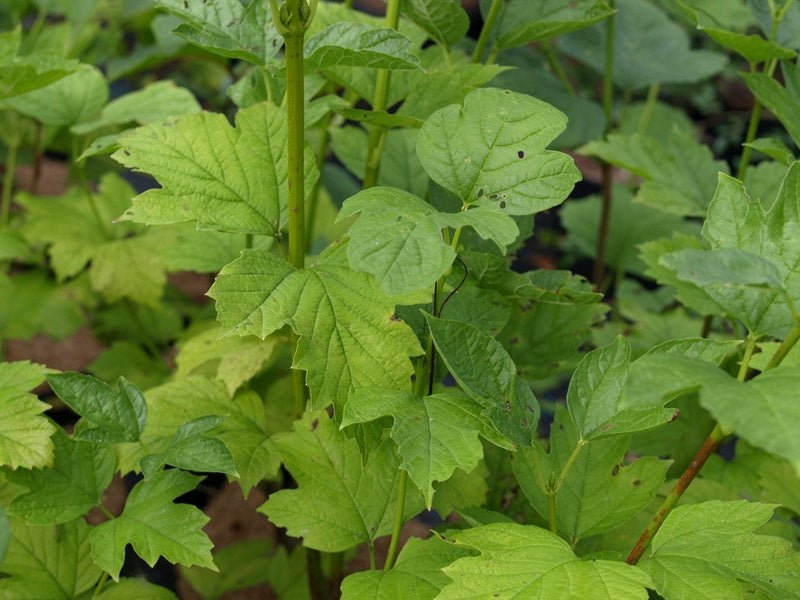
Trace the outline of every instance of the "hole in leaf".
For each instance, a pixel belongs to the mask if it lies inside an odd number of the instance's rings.
[[[523,150],[519,150],[518,152],[517,150],[517,155],[519,159],[520,159],[524,158],[525,154]]]

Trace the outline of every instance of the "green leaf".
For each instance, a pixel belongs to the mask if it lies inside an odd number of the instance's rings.
[[[120,140],[122,148],[111,156],[126,167],[152,174],[163,187],[145,192],[133,199],[133,206],[126,214],[127,219],[150,224],[159,224],[195,220],[200,228],[210,228],[233,232],[275,235],[287,224],[288,189],[286,185],[287,161],[287,122],[285,112],[272,104],[262,103],[237,112],[235,127],[231,127],[224,115],[213,113],[201,113],[137,129],[124,135]],[[311,194],[319,174],[312,150],[305,147],[305,184],[307,195]]]
[[[96,68],[89,65],[81,65],[79,69],[59,80],[45,87],[23,94],[18,95],[6,102],[7,106],[46,125],[63,126],[72,125],[93,116],[101,110],[108,100],[108,87],[102,73]]]
[[[424,29],[430,36],[440,44],[447,46],[451,46],[464,38],[469,27],[469,17],[458,0],[408,0],[400,5],[401,14]]]
[[[47,86],[63,78],[77,69],[79,65],[78,61],[70,59],[51,51],[41,51],[21,56],[15,56],[17,47],[13,47],[9,55],[0,56],[2,67],[0,71],[0,101],[15,97]],[[20,28],[3,34],[5,41],[12,37],[16,37],[16,45],[19,46]]]
[[[114,342],[87,366],[88,373],[102,380],[115,380],[120,377],[124,377],[142,390],[157,386],[170,376],[171,372],[169,368],[161,357],[155,357],[150,354],[138,343],[126,340],[118,340]]]
[[[48,419],[40,414],[50,407],[27,391],[42,383],[51,370],[43,366],[25,361],[8,363],[0,362],[0,465],[7,465],[14,469],[43,467],[51,465],[54,459],[54,445],[51,437],[57,428]]]
[[[616,166],[627,170],[645,180],[635,196],[635,201],[646,204],[661,211],[684,216],[705,216],[707,207],[714,194],[714,182],[719,172],[728,173],[726,162],[715,160],[709,148],[699,143],[693,133],[673,128],[666,139],[635,133],[631,135],[609,135],[607,140],[591,142],[580,149],[581,153],[597,157]]]
[[[121,376],[118,380],[116,389],[93,377],[74,373],[48,375],[47,381],[57,396],[82,417],[84,427],[77,433],[77,438],[98,443],[138,442],[144,429],[148,411],[141,391]]]
[[[9,472],[6,476],[12,483],[28,487],[28,492],[16,497],[8,507],[9,513],[17,516],[32,524],[54,524],[65,523],[82,516],[95,506],[100,505],[102,494],[110,483],[116,467],[114,453],[110,447],[72,440],[58,428],[52,438],[55,448],[55,456],[52,468]]]
[[[333,403],[337,410],[341,409],[348,393],[357,387],[406,387],[413,370],[409,357],[422,354],[416,337],[408,326],[394,316],[394,302],[379,289],[371,276],[336,265],[323,263],[304,270],[295,270],[289,263],[266,252],[244,251],[241,257],[223,269],[208,294],[217,301],[218,320],[223,324],[223,334],[250,334],[265,338],[288,323],[300,337],[293,367],[308,371],[307,381],[311,392],[312,407],[325,407]]]
[[[202,478],[174,469],[160,472],[136,484],[129,494],[122,515],[95,527],[91,534],[92,556],[96,564],[106,571],[117,581],[124,561],[125,548],[130,543],[135,551],[151,568],[161,555],[170,562],[188,566],[197,565],[216,570],[211,555],[212,544],[201,528],[210,520],[198,508],[185,504],[173,504],[173,499],[195,488]]]
[[[434,493],[433,482],[438,481],[447,481],[458,468],[468,473],[476,467],[483,455],[483,450],[479,437],[487,428],[491,432],[491,425],[484,422],[481,417],[482,405],[459,392],[436,394],[420,398],[413,394],[393,390],[371,389],[361,389],[352,394],[345,407],[341,427],[359,423],[368,423],[384,417],[391,417],[393,421],[391,436],[398,446],[398,451],[403,460],[399,467],[408,472],[412,480],[423,493],[428,509],[430,509]]]
[[[800,573],[800,554],[793,549],[791,543],[780,538],[755,534],[755,530],[770,519],[775,506],[739,501],[732,502],[713,501],[677,507],[671,512],[654,538],[648,551],[638,564],[640,568],[652,577],[657,591],[666,598],[688,598],[707,599],[729,597],[741,598],[740,581],[772,598],[789,598],[798,596],[797,578]]]
[[[237,0],[216,0],[212,3],[200,2],[183,2],[183,0],[157,0],[156,5],[178,17],[184,22],[174,32],[191,43],[211,52],[222,56],[243,60],[263,66],[278,53],[282,45],[281,37],[274,26],[269,3],[253,0],[245,4]]]
[[[768,137],[770,138],[759,138],[750,143],[745,143],[744,145],[760,152],[787,166],[789,166],[795,159],[793,152],[780,140],[776,138]],[[748,170],[747,174],[751,173]],[[745,181],[747,184],[747,177]]]
[[[716,42],[725,48],[735,51],[752,64],[763,62],[773,59],[780,60],[787,60],[793,58],[796,54],[794,50],[782,46],[757,34],[749,35],[728,30],[714,18],[712,14],[696,8],[694,12],[697,23],[697,28],[707,34]]]
[[[95,600],[140,600],[143,598],[150,600],[177,600],[177,596],[167,588],[151,583],[144,579],[137,577],[121,578],[118,583],[105,587],[101,593],[95,596]]]
[[[346,200],[339,214],[339,220],[360,212],[360,218],[349,230],[348,258],[355,269],[373,274],[387,294],[398,295],[431,287],[449,268],[455,258],[455,253],[450,244],[445,243],[441,230],[444,227],[460,228],[466,225],[473,226],[482,237],[494,240],[502,251],[517,238],[519,231],[513,220],[506,214],[491,207],[482,207],[458,213],[442,213],[416,196],[399,189],[384,187],[375,187],[362,191]]]
[[[180,427],[168,442],[166,450],[160,453],[144,456],[141,460],[142,470],[145,477],[150,477],[156,473],[158,469],[167,464],[188,471],[211,472],[223,473],[234,477],[239,476],[235,468],[234,459],[229,450],[221,440],[208,434],[211,430],[215,429],[225,420],[221,417],[215,416],[206,416],[195,419],[184,424]]]
[[[272,440],[288,470],[298,483],[298,489],[275,492],[260,509],[277,526],[286,528],[289,535],[302,538],[305,547],[328,552],[340,552],[361,543],[370,543],[391,530],[397,496],[398,458],[394,451],[394,444],[388,440],[372,451],[364,465],[357,440],[346,437],[324,412],[306,413],[301,421],[296,422],[294,432],[275,435]],[[421,499],[415,489],[407,491],[404,519],[414,514],[421,508]]]
[[[226,593],[249,588],[257,585],[261,585],[269,581],[269,574],[267,570],[269,563],[268,556],[273,550],[271,542],[265,539],[250,539],[235,542],[219,550],[214,556],[214,561],[219,570],[215,571],[195,566],[190,568],[181,567],[180,571],[183,578],[187,580],[193,588],[205,598],[216,600]]]
[[[75,333],[87,320],[75,297],[85,293],[81,283],[57,285],[49,274],[40,270],[33,270],[26,273],[15,274],[13,278],[0,274],[0,326],[6,338],[30,338],[37,334],[44,333],[59,339]]]
[[[558,529],[574,545],[580,539],[607,531],[625,522],[645,509],[657,494],[663,481],[670,462],[647,456],[626,465],[624,460],[629,439],[624,435],[587,442],[579,451],[555,497],[555,507]],[[549,454],[545,455],[538,446],[519,450],[514,456],[513,464],[514,473],[524,493],[543,519],[548,519],[548,497],[541,484],[551,477],[558,477],[579,442],[578,430],[564,408],[559,405],[551,429]]]
[[[450,536],[455,543],[480,552],[480,556],[460,558],[442,570],[453,582],[443,588],[437,600],[492,598],[507,600],[514,598],[557,598],[565,600],[583,600],[587,598],[602,600],[631,599],[646,600],[652,583],[649,576],[638,568],[621,562],[594,559],[581,561],[566,542],[555,535],[540,528],[512,523],[496,523],[454,533]]]
[[[636,90],[658,83],[696,83],[720,72],[727,65],[727,58],[724,54],[691,48],[689,36],[685,29],[672,21],[656,6],[636,0],[619,0],[614,4],[618,12],[615,16],[613,52],[613,82],[625,90]],[[602,74],[604,70],[604,49],[606,45],[606,25],[601,23],[569,35],[562,39],[560,45],[565,52]],[[640,59],[647,55],[647,60]]]
[[[529,2],[525,0],[510,0],[502,6],[495,28],[494,41],[496,49],[501,50],[547,40],[585,27],[611,16],[615,12],[604,0],[581,0],[577,1],[559,0],[545,0],[537,2]],[[481,0],[482,13],[486,15],[490,4],[490,0]]]
[[[71,127],[71,132],[80,135],[88,134],[104,128],[132,123],[143,125],[160,122],[170,117],[200,112],[201,108],[194,96],[189,90],[175,86],[172,81],[160,81],[148,85],[141,89],[124,95],[109,102],[103,109],[97,119],[78,124]]]
[[[512,215],[529,214],[547,209],[562,202],[580,176],[571,158],[564,154],[544,149],[566,128],[567,119],[562,113],[548,104],[531,97],[499,89],[478,89],[465,96],[463,106],[451,105],[436,112],[428,118],[420,133],[416,151],[425,169],[434,181],[458,195],[464,204],[495,204]]]
[[[12,522],[12,540],[2,566],[3,573],[11,576],[0,579],[0,595],[10,600],[24,600],[32,598],[31,593],[35,590],[35,597],[57,600],[72,600],[93,587],[101,576],[101,571],[91,558],[89,540],[92,529],[83,519],[77,519],[61,525],[29,525],[15,518]]]
[[[234,459],[235,470],[240,476],[239,482],[245,494],[255,485],[263,479],[274,474],[279,466],[272,451],[268,445],[268,423],[264,403],[258,394],[252,391],[243,391],[231,399],[223,383],[198,376],[191,376],[184,379],[173,381],[147,391],[145,397],[147,402],[149,418],[142,437],[142,445],[137,444],[127,466],[134,470],[139,459],[148,452],[157,453],[169,451],[169,442],[185,423],[204,417],[215,416],[226,418],[212,435],[225,445]]]
[[[430,330],[432,339],[447,368],[465,392],[483,407],[482,415],[487,418],[502,435],[515,444],[530,446],[539,419],[539,406],[529,387],[517,377],[516,368],[511,358],[498,341],[469,324],[437,318],[423,312]]]
[[[388,571],[364,571],[351,574],[342,582],[342,600],[387,600],[397,598],[413,598],[417,600],[433,600],[450,580],[441,570],[456,560],[475,553],[468,548],[450,543],[435,535],[425,540],[413,537],[408,540],[401,551],[393,568]]]
[[[779,82],[765,74],[759,73],[743,73],[742,76],[750,91],[755,95],[756,99],[775,115],[790,135],[796,146],[800,147],[800,120],[798,116],[800,109],[800,89],[797,84],[800,79],[800,68],[787,65],[783,70],[784,77],[788,80],[785,88]]]
[[[357,22],[340,22],[332,25],[307,40],[304,47],[305,70],[314,71],[334,66],[363,67],[378,69],[420,69],[420,61],[412,52],[413,46],[411,41],[404,35],[393,29],[381,28]]]

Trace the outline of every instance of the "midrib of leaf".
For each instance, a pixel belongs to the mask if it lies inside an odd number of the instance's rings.
[[[196,550],[182,543],[177,539],[169,536],[158,529],[148,524],[147,521],[140,520],[140,518],[128,515],[122,515],[123,519],[131,521],[141,526],[142,528],[154,533],[154,536],[167,547],[174,544],[179,546],[185,551],[194,556],[198,554]],[[170,502],[165,505],[157,505],[152,514],[169,511],[173,507],[177,507],[180,509],[181,505]],[[159,545],[147,542],[148,550],[152,551],[152,547],[159,547]],[[129,541],[128,543],[133,544]]]

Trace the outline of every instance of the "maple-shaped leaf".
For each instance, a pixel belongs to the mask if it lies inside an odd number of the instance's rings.
[[[92,556],[96,564],[109,573],[115,581],[119,579],[119,573],[124,561],[126,545],[130,544],[138,555],[152,567],[161,555],[168,561],[188,566],[197,565],[216,570],[211,554],[212,543],[202,529],[210,519],[194,506],[172,503],[175,498],[195,488],[202,478],[177,469],[159,472],[135,485],[129,494],[122,514],[95,527],[91,534]]]
[[[267,101],[238,111],[233,128],[224,115],[206,112],[179,117],[126,132],[119,140],[121,147],[112,157],[128,168],[151,174],[161,184],[162,188],[149,190],[133,199],[133,205],[123,218],[149,224],[157,224],[196,221],[199,228],[255,234],[277,235],[288,221],[288,193],[287,118],[284,110]],[[306,145],[304,160],[305,168],[304,179],[308,198],[312,192],[319,173],[313,151]]]
[[[223,269],[208,294],[216,300],[218,317],[223,327],[223,334],[255,335],[264,338],[288,324],[300,336],[293,366],[308,371],[307,382],[311,392],[312,406],[320,408],[333,404],[340,411],[350,390],[360,387],[407,387],[413,370],[409,357],[423,353],[411,328],[394,316],[395,302],[380,290],[370,275],[353,271],[337,264],[322,263],[300,270],[267,251],[243,251],[241,257]]]
[[[430,509],[434,493],[433,482],[449,480],[456,468],[468,473],[475,468],[483,455],[483,448],[479,439],[481,435],[508,447],[508,443],[493,430],[493,426],[481,413],[484,407],[463,393],[455,392],[436,394],[420,398],[410,393],[393,390],[364,388],[353,393],[346,404],[341,426],[370,422],[387,416],[393,418],[391,436],[397,444],[400,455],[403,459],[400,467],[406,471],[425,497],[426,505]]]
[[[73,600],[94,586],[103,572],[92,560],[89,537],[93,529],[81,518],[59,525],[30,525],[19,519],[12,519],[12,539],[0,569],[7,577],[0,578],[0,596],[9,600],[28,600],[34,598],[45,598],[55,600]]]
[[[528,96],[507,90],[487,88],[473,91],[465,97],[463,105],[451,105],[437,111],[428,118],[421,130],[417,150],[420,162],[434,181],[457,195],[466,206],[476,203],[494,205],[512,215],[523,215],[541,211],[563,202],[580,176],[571,158],[565,154],[544,149],[566,128],[567,118],[563,113],[546,103]]]
[[[286,467],[298,483],[298,489],[276,491],[259,510],[278,526],[286,528],[289,535],[302,538],[304,546],[327,552],[340,552],[361,543],[372,543],[376,538],[390,532],[397,502],[398,469],[399,461],[392,442],[387,440],[374,449],[364,464],[358,443],[344,434],[325,412],[307,413],[296,423],[294,432],[274,435],[272,441]],[[406,493],[404,520],[422,508],[422,496],[410,485]]]
[[[782,338],[795,322],[800,299],[800,230],[800,163],[794,162],[787,172],[772,208],[767,212],[759,200],[751,200],[741,182],[720,173],[716,194],[708,209],[708,216],[703,228],[703,235],[710,244],[711,250],[686,248],[661,254],[656,267],[653,256],[646,258],[658,279],[677,288],[679,297],[691,307],[705,313],[731,317],[741,320],[753,335],[773,335]]]
[[[27,391],[42,383],[51,371],[44,366],[24,361],[9,363],[0,363],[0,464],[10,466],[13,470],[19,467],[28,468],[51,466],[54,456],[54,447],[51,437],[57,428],[41,414],[50,407]]]
[[[709,599],[743,597],[741,583],[751,593],[759,592],[770,598],[783,599],[800,597],[800,555],[787,540],[778,537],[756,534],[755,530],[770,520],[775,506],[741,501],[716,501],[680,506],[672,511],[654,537],[650,546],[638,565],[651,576],[657,591],[666,599],[678,598]]]
[[[623,598],[633,600],[647,600],[649,588],[653,587],[650,577],[639,568],[616,561],[593,559],[581,560],[575,555],[567,542],[544,529],[512,523],[495,523],[465,530],[448,536],[455,543],[480,552],[479,556],[461,558],[443,568],[443,572],[454,581],[443,588],[437,600],[492,598],[507,600],[515,598],[557,598],[561,600],[617,600]]]
[[[373,187],[362,191],[346,200],[339,214],[339,220],[360,212],[360,217],[349,229],[348,257],[353,268],[374,274],[383,289],[390,294],[401,294],[431,287],[450,267],[457,254],[449,243],[445,243],[442,233],[444,227],[460,228],[466,226],[472,226],[482,238],[494,241],[502,252],[518,237],[520,231],[512,218],[496,207],[484,206],[457,213],[442,213],[420,198],[403,190],[389,187]]]
[[[410,0],[401,4],[400,10],[403,15],[421,27],[435,40],[440,44],[450,46],[460,41],[466,34],[469,27],[469,16],[458,0]]]
[[[450,578],[442,572],[443,568],[460,558],[473,555],[475,551],[467,547],[450,543],[435,535],[425,540],[414,537],[410,538],[403,547],[393,568],[388,571],[371,570],[350,574],[342,583],[342,600],[380,600],[392,598],[412,598],[416,600],[433,600],[444,586],[451,582]]]
[[[559,531],[575,544],[579,539],[607,531],[631,518],[647,507],[659,491],[670,463],[653,457],[644,457],[626,465],[624,459],[629,440],[626,435],[590,441],[581,448],[555,496],[555,512]],[[519,450],[513,457],[514,473],[523,491],[538,513],[547,520],[549,514],[547,491],[542,485],[559,475],[579,441],[578,430],[563,406],[558,406],[551,431],[549,454],[545,454],[539,445]]]
[[[419,59],[412,52],[414,43],[403,34],[391,28],[377,27],[364,23],[350,21],[333,24],[308,39],[304,46],[304,68],[310,71],[339,66],[352,67],[366,67],[378,69],[394,69],[403,70],[419,68]]]
[[[8,472],[6,476],[12,483],[27,487],[28,491],[14,498],[8,507],[9,513],[20,517],[29,523],[40,524],[53,524],[64,523],[83,515],[101,502],[101,496],[110,483],[115,470],[116,462],[113,451],[110,447],[71,439],[59,427],[52,438],[55,449],[54,465],[50,468]]]
[[[118,381],[116,389],[93,377],[75,373],[62,373],[48,376],[48,383],[59,398],[83,418],[77,436],[78,438],[101,443],[135,442],[139,440],[147,419],[147,407],[141,391],[121,376]]]

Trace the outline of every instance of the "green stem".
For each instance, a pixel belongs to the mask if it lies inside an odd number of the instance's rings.
[[[549,529],[553,534],[558,535],[556,512],[555,494],[549,493],[548,492],[547,497],[549,520]]]
[[[388,572],[393,566],[399,542],[400,533],[404,522],[405,498],[406,494],[407,474],[405,470],[400,469],[398,479],[398,489],[397,506],[395,511],[392,534],[389,548],[383,570]]]
[[[748,126],[744,143],[737,176],[738,179],[743,181],[749,165],[752,148],[749,146],[756,137],[761,116],[762,106],[758,99],[755,99]],[[765,66],[764,73],[771,78],[777,65],[777,59],[772,59]],[[779,19],[773,18],[773,21],[769,41],[774,41],[779,23]],[[751,65],[751,70],[755,71],[754,65]]]
[[[551,69],[560,81],[567,92],[572,96],[577,96],[576,91],[568,77],[562,65],[552,47],[549,41],[548,41],[541,44],[540,48],[544,55]]]
[[[0,201],[0,228],[8,227],[10,218],[10,213],[11,199],[13,190],[14,178],[19,147],[17,143],[8,147],[5,165],[5,170],[3,179],[2,194]]]
[[[368,543],[369,558],[370,570],[376,570],[376,561],[375,548],[373,542],[370,540]]]
[[[98,503],[98,509],[110,520],[112,520],[116,518],[115,516],[104,504],[100,503],[99,505]]]
[[[783,341],[775,353],[770,359],[766,365],[765,370],[769,370],[778,366],[792,349],[800,340],[800,324],[798,322]]]
[[[552,533],[557,534],[556,505],[555,500],[556,496],[582,449],[587,444],[587,440],[579,439],[574,449],[558,475],[546,488],[546,492],[548,503],[548,508],[550,528]]]
[[[737,381],[744,382],[746,379],[750,361],[756,346],[756,337],[751,335],[747,339],[747,343],[737,376]]]
[[[381,158],[386,136],[386,128],[375,125],[370,129],[368,142],[367,161],[363,184],[364,189],[375,186],[377,184]],[[385,111],[387,107],[391,70],[386,69],[380,69],[377,75],[374,96],[372,106],[372,111]],[[388,0],[385,24],[386,28],[397,29],[399,20],[400,0]]]
[[[312,243],[315,230],[315,226],[318,207],[321,201],[321,177],[318,178],[311,196],[312,202],[309,207],[309,211],[306,224],[307,238],[307,243],[306,250],[309,251]],[[321,171],[326,158],[328,146],[331,138],[329,126],[333,116],[329,115],[324,119],[322,131],[318,145],[316,149],[316,159]]]
[[[98,597],[102,591],[103,588],[107,582],[109,578],[109,574],[106,572],[104,570],[96,586],[92,595],[92,599]]]
[[[646,132],[652,118],[660,90],[660,84],[654,83],[649,88],[644,107],[638,127],[638,133],[643,134]]]
[[[608,134],[612,126],[613,94],[614,49],[615,27],[615,13],[606,19],[606,39],[603,90],[604,135]],[[609,4],[614,9],[614,1],[612,0]]]
[[[484,54],[493,28],[497,19],[502,4],[502,0],[493,0],[482,29],[472,57],[472,62],[476,64],[480,63]]]

